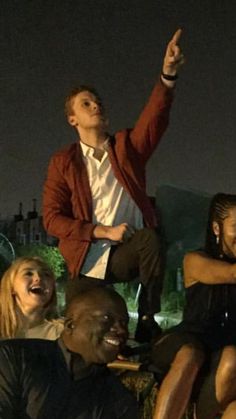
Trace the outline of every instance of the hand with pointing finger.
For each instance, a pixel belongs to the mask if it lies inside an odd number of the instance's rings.
[[[178,29],[173,36],[169,43],[168,43],[163,63],[162,74],[162,81],[166,84],[172,87],[173,83],[177,77],[178,71],[185,61],[184,56],[179,45],[179,42],[182,34],[182,30]]]

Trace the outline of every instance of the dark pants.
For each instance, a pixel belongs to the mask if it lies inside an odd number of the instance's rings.
[[[105,279],[101,280],[81,275],[79,277],[69,281],[67,291],[67,302],[81,289],[82,283],[89,283],[95,285],[107,286],[108,284],[133,281],[136,277],[142,285],[141,292],[139,298],[139,306],[138,311],[140,315],[148,314],[152,315],[160,311],[160,300],[163,282],[164,270],[164,255],[161,237],[158,231],[150,228],[145,228],[136,232],[129,241],[112,247],[109,258]]]

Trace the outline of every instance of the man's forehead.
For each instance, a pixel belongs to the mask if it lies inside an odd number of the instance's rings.
[[[76,300],[73,306],[73,312],[77,314],[87,311],[95,313],[103,313],[107,311],[114,312],[119,312],[125,313],[127,312],[125,303],[120,299],[113,298],[110,296],[99,294],[100,295],[92,294],[94,295],[85,296],[77,301]]]
[[[98,100],[97,96],[91,92],[89,91],[83,91],[79,93],[74,97],[74,100],[79,101],[79,102],[85,100]]]

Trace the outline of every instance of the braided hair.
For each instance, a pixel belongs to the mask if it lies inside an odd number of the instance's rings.
[[[221,258],[223,254],[222,243],[223,227],[223,223],[225,219],[228,215],[229,210],[236,207],[236,195],[230,194],[220,193],[216,193],[218,194],[214,195],[211,201],[209,211],[208,221],[206,234],[205,247],[206,252],[215,258]],[[220,232],[219,239],[219,243],[217,243],[215,235],[213,229],[213,223],[214,221],[218,223]]]

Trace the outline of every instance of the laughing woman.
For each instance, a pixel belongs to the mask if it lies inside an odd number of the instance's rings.
[[[54,320],[48,320],[55,312],[56,302],[55,278],[53,272],[45,262],[38,257],[22,257],[15,260],[2,277],[0,287],[0,336],[2,339],[15,338],[37,338],[53,340],[60,336],[63,327],[63,323],[60,319]]]

